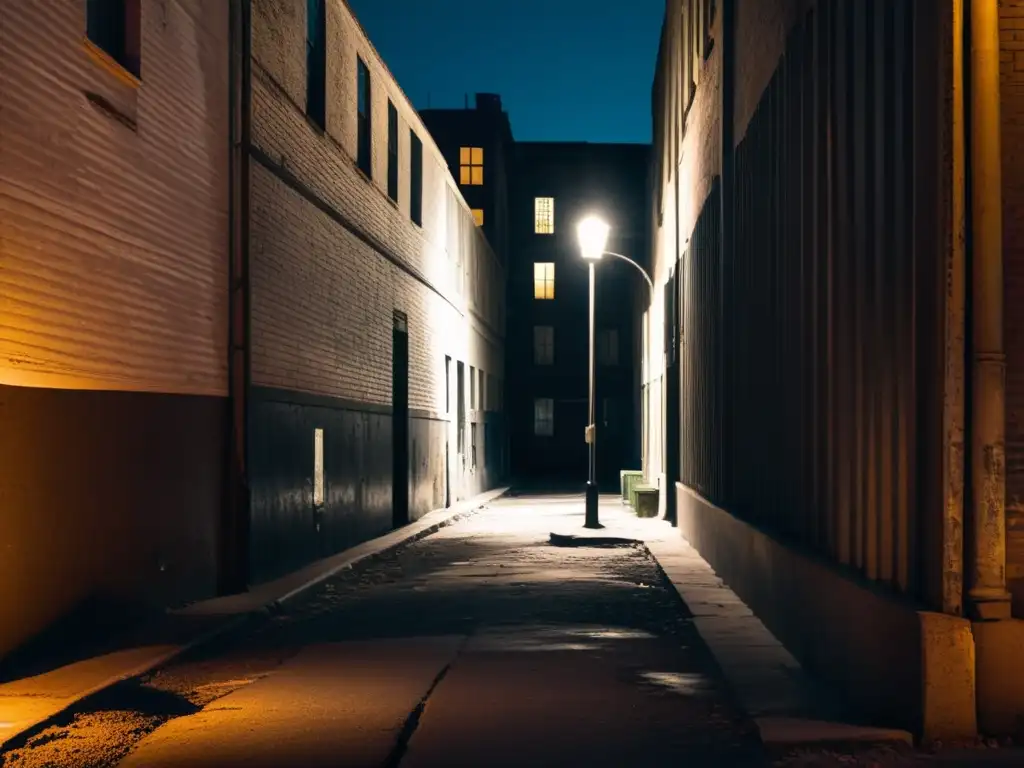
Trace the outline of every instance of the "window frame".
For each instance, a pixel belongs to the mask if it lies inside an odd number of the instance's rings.
[[[539,397],[534,399],[534,418],[533,431],[534,437],[538,437],[549,438],[554,437],[555,429],[554,399],[549,397]],[[544,409],[541,408],[542,405],[547,407]]]
[[[554,327],[549,325],[535,325],[533,328],[533,342],[534,350],[533,361],[535,366],[549,367],[554,365],[554,347],[555,343],[554,334]]]
[[[418,226],[422,227],[423,223],[423,146],[422,141],[413,129],[410,129],[410,219]]]
[[[459,150],[460,186],[484,186],[484,147],[460,146]]]
[[[361,56],[357,56],[357,167],[369,178],[373,179],[372,158],[372,79],[369,67]]]
[[[397,108],[389,97],[388,102],[388,157],[387,180],[387,192],[390,199],[395,203],[399,203],[399,125]]]
[[[541,235],[555,235],[555,198],[551,196],[535,196],[534,201],[534,234]]]
[[[534,262],[533,284],[534,296],[534,300],[555,300],[555,262]],[[541,291],[537,289],[544,287]],[[540,273],[537,268],[541,268]],[[547,270],[548,266],[551,270]]]
[[[305,43],[306,47],[306,116],[322,130],[326,129],[326,0],[307,0],[306,5],[307,18]],[[311,18],[314,5],[316,10],[316,20]]]
[[[86,0],[85,15],[85,39],[89,46],[110,65],[116,68],[118,74],[133,83],[141,83],[141,39],[142,35],[141,0]]]

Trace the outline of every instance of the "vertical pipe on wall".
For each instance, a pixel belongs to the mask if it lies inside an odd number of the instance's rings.
[[[1006,531],[1005,514],[1005,356],[1003,346],[1003,303],[1000,88],[999,67],[999,0],[970,0],[969,29],[970,51],[967,77],[970,106],[968,128],[970,170],[968,183],[970,212],[969,266],[970,292],[971,390],[970,405],[971,551],[968,592],[972,614],[979,619],[997,619],[1010,617],[1010,597],[1006,589],[1005,568]]]
[[[218,592],[225,593],[244,591],[248,584],[249,496],[247,455],[248,433],[248,395],[250,388],[248,282],[249,216],[249,164],[251,101],[251,17],[250,0],[232,0],[229,6],[230,24],[229,62],[230,86],[230,131],[229,330],[228,347],[229,401],[225,495],[226,499],[219,534]]]

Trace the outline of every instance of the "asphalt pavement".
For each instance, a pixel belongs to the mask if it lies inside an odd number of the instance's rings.
[[[724,766],[765,764],[753,725],[737,710],[686,609],[644,546],[615,538],[552,543],[550,532],[570,528],[582,513],[581,497],[526,497],[495,501],[472,517],[327,582],[242,636],[181,660],[141,681],[131,681],[77,714],[61,733],[41,734],[24,749],[8,755],[8,766],[97,766],[203,768],[218,766],[403,766]]]

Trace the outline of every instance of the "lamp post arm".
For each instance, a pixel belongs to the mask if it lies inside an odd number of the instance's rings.
[[[621,254],[604,250],[604,255],[611,256],[623,260],[632,266],[642,274],[650,289],[653,302],[654,290],[653,282],[646,270],[633,260]]]

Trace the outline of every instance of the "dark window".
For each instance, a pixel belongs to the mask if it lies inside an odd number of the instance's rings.
[[[477,424],[472,422],[471,427],[471,466],[474,470],[477,466]]]
[[[712,30],[717,7],[715,0],[702,0],[704,3],[704,11],[703,15],[704,27],[703,31],[704,35],[704,39],[703,54],[706,61],[709,58],[714,48],[714,39],[712,34]]]
[[[550,326],[534,326],[534,364],[540,366],[549,366],[554,364],[554,328]]]
[[[460,455],[464,455],[465,451],[465,435],[466,413],[465,386],[465,366],[463,362],[459,361],[457,364],[457,450]]]
[[[358,58],[358,102],[357,106],[358,116],[358,135],[357,162],[358,166],[368,177],[372,177],[372,133],[371,82],[369,69],[363,60]]]
[[[450,391],[450,382],[451,356],[445,356],[445,378],[446,414],[451,414]]]
[[[393,201],[397,202],[399,198],[399,177],[398,154],[398,114],[394,105],[389,99],[388,108],[388,172],[387,181],[388,195]]]
[[[422,226],[422,166],[423,162],[422,155],[422,142],[414,132],[410,131],[411,147],[410,154],[411,176],[410,217],[415,224]]]
[[[306,38],[307,58],[307,116],[322,129],[326,127],[326,103],[325,92],[326,70],[326,13],[324,0],[307,0],[307,34]]]
[[[536,436],[549,437],[554,435],[554,400],[551,398],[539,398],[534,400],[534,433]]]
[[[141,31],[140,0],[87,0],[87,36],[89,40],[122,67],[136,77],[140,77],[140,35]]]
[[[605,366],[615,366],[619,364],[619,338],[617,329],[607,329],[598,331],[596,342],[598,364]]]

